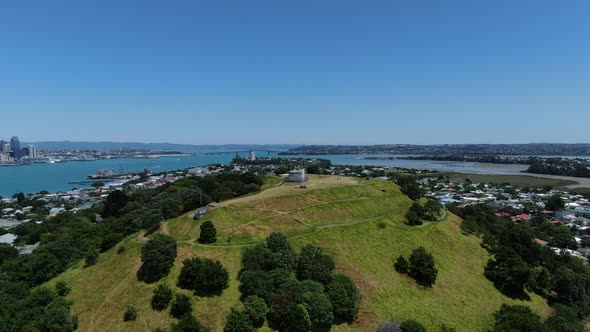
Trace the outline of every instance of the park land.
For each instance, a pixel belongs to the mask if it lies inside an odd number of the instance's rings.
[[[146,284],[137,280],[136,274],[141,264],[139,251],[146,240],[143,231],[132,235],[99,257],[97,265],[85,268],[81,261],[47,284],[54,285],[59,279],[66,282],[73,288],[67,298],[74,301],[73,312],[79,317],[80,331],[152,331],[157,328],[168,328],[173,321],[168,312],[155,312],[150,307],[150,299],[157,284],[165,284],[180,292],[176,285],[182,261],[190,257],[207,257],[221,261],[231,274],[229,286],[220,297],[193,297],[195,316],[214,331],[224,330],[225,318],[232,307],[240,307],[237,275],[240,268],[240,258],[244,249],[260,241],[274,231],[283,232],[297,251],[309,242],[317,245],[334,258],[337,270],[351,276],[362,293],[360,312],[354,324],[334,326],[334,331],[375,331],[383,321],[414,319],[421,321],[429,330],[435,330],[442,324],[464,331],[485,331],[493,325],[493,314],[503,303],[527,305],[544,318],[551,313],[546,301],[533,293],[529,301],[512,300],[501,294],[482,274],[489,255],[480,245],[480,238],[462,233],[460,227],[461,219],[449,213],[441,220],[414,227],[406,225],[404,216],[412,201],[401,193],[397,185],[387,180],[313,175],[303,188],[300,184],[278,184],[278,178],[271,178],[262,192],[213,205],[200,221],[193,221],[193,211],[166,222],[151,237],[159,233],[169,234],[178,241],[178,256],[169,275],[155,284]],[[439,274],[434,288],[421,288],[411,279],[394,271],[393,264],[398,255],[408,256],[418,246],[424,246],[434,257]],[[197,243],[200,223],[210,219],[217,229],[218,239],[212,246]],[[123,322],[122,315],[128,305],[134,305],[140,312],[135,322]]]

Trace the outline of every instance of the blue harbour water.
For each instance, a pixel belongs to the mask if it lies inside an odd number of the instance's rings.
[[[69,162],[50,164],[35,164],[22,166],[0,167],[0,196],[9,197],[16,192],[35,193],[45,189],[50,192],[65,191],[75,188],[84,188],[90,185],[72,184],[70,182],[83,180],[100,169],[112,169],[118,172],[122,169],[126,172],[141,171],[146,168],[150,168],[155,173],[182,169],[218,163],[228,165],[235,156],[236,152],[226,151],[222,152],[202,151],[189,151],[198,155],[163,157],[155,159],[114,159],[79,162]],[[420,160],[368,160],[363,158],[372,156],[364,155],[329,155],[316,157],[328,159],[337,165],[356,165],[389,166],[406,168],[429,169],[451,172],[483,174],[518,174],[528,166],[524,165],[499,165],[464,162],[428,161]],[[256,153],[260,157],[278,157],[278,152],[270,152],[260,151]],[[240,152],[241,157],[248,153]],[[310,158],[315,156],[302,156]]]

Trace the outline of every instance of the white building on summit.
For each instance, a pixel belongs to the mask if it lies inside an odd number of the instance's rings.
[[[309,179],[305,176],[305,169],[301,169],[299,170],[295,170],[289,171],[287,178],[283,181],[288,182],[305,182]]]

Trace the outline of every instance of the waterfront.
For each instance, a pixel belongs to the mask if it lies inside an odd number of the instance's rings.
[[[223,152],[201,151],[185,151],[198,154],[179,157],[163,157],[156,159],[114,159],[79,162],[72,162],[49,164],[39,164],[11,167],[0,167],[0,196],[8,197],[17,192],[34,193],[44,190],[52,192],[69,190],[75,187],[82,188],[89,185],[71,184],[70,182],[83,180],[100,169],[112,169],[118,172],[122,169],[127,172],[140,171],[148,167],[155,173],[211,164],[229,164],[237,152],[227,151]],[[366,157],[377,157],[374,155],[325,155],[321,156],[288,156],[292,157],[323,158],[331,160],[333,164],[342,165],[355,165],[388,166],[405,168],[432,169],[440,171],[451,172],[481,174],[499,174],[510,175],[519,174],[522,170],[526,169],[526,165],[503,165],[463,162],[453,162],[397,159],[391,160],[372,160],[362,159]],[[278,153],[261,151],[256,153],[262,157],[276,157]],[[246,152],[240,152],[240,156],[247,156]]]

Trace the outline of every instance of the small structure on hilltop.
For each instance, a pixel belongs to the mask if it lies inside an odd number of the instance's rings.
[[[308,181],[308,179],[305,174],[305,169],[298,169],[300,170],[295,170],[289,171],[287,178],[283,181],[288,182],[304,182]]]
[[[193,220],[200,220],[202,216],[206,214],[209,209],[208,205],[203,207],[201,207],[196,210],[194,215]]]

